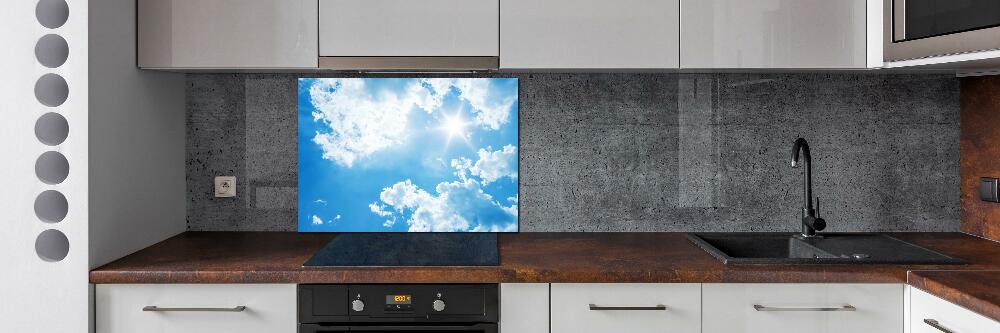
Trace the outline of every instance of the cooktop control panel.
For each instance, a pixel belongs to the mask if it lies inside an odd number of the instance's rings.
[[[434,284],[406,285],[328,285],[299,285],[299,314],[301,322],[351,322],[400,321],[470,322],[489,321],[498,317],[498,290],[495,284],[440,285]]]

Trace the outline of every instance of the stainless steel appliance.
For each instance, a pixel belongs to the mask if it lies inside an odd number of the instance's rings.
[[[990,50],[1000,49],[1000,0],[884,0],[884,49],[886,61],[898,61]]]
[[[436,284],[406,285],[369,285],[315,284],[317,285],[298,285],[298,313],[300,333],[334,332],[435,332],[498,333],[499,299],[497,284],[440,285]]]

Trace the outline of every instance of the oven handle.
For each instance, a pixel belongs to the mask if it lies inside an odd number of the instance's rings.
[[[402,331],[409,332],[432,331],[474,331],[486,333],[498,333],[497,324],[487,323],[481,323],[470,325],[434,326],[398,326],[394,325],[374,326],[324,326],[312,324],[300,324],[300,328],[299,333],[343,332],[352,331]]]
[[[416,332],[423,331],[481,331],[487,333],[493,333],[497,332],[496,324],[479,323],[465,326],[397,326],[393,325],[389,326],[351,326],[349,331],[412,331]]]

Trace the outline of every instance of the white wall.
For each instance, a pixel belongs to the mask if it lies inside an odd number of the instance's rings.
[[[138,70],[136,66],[135,1],[107,0],[90,0],[90,105],[90,148],[89,153],[90,175],[90,267],[95,268],[184,231],[186,226],[184,74]]]
[[[43,27],[35,18],[36,0],[4,1],[0,16],[0,74],[0,148],[0,226],[0,328],[0,332],[85,332],[88,326],[88,225],[87,184],[88,122],[87,65],[88,59],[87,0],[68,0],[69,17],[65,24],[53,29]],[[44,106],[34,98],[34,86],[37,79],[48,72],[64,77],[70,90],[66,102],[54,107]],[[55,68],[44,67],[34,57],[35,44],[44,34],[58,34],[68,42],[69,52],[66,62]],[[46,112],[55,112],[65,117],[69,125],[69,136],[56,146],[45,145],[35,137],[34,128],[37,119]],[[68,200],[67,216],[57,223],[42,222],[34,213],[34,202],[39,193],[46,190],[60,191]],[[67,178],[56,184],[45,184],[35,175],[35,163],[41,153],[53,150],[64,155],[69,164]],[[69,242],[69,254],[59,261],[44,261],[35,252],[35,242],[41,232],[51,228],[65,235]]]

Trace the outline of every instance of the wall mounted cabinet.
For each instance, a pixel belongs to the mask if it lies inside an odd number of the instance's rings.
[[[872,67],[868,62],[868,17],[866,0],[846,0],[842,1],[814,0],[785,1],[781,0],[681,0],[680,11],[681,16],[680,67],[685,68],[831,68],[861,68]],[[873,36],[881,43],[881,34],[873,32]],[[881,51],[876,57],[881,58]]]
[[[317,49],[318,17],[317,0],[138,0],[138,49],[139,67],[157,69],[269,68],[317,68]]]
[[[501,50],[501,68],[515,69],[678,69],[679,38],[678,34],[680,26],[678,0],[633,0],[613,1],[591,0],[503,0],[501,4],[500,40]]]
[[[495,70],[500,53],[499,38],[500,0],[319,0],[319,47],[320,67],[338,69],[417,69],[477,67]]]

